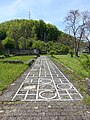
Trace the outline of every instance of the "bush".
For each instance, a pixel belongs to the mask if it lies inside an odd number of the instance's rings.
[[[0,51],[0,55],[3,55],[5,53],[2,51]]]
[[[73,50],[69,50],[69,52],[71,56],[72,58],[74,54]]]
[[[52,58],[55,53],[56,55],[56,52],[52,50],[48,53],[51,55]]]
[[[15,40],[10,38],[11,37],[6,37],[2,42],[2,43],[6,49],[9,48],[7,49],[11,49],[15,47]]]
[[[37,57],[40,57],[40,54],[37,54]]]
[[[70,48],[68,46],[62,45],[61,50],[60,51],[65,54],[67,54],[68,53]]]
[[[4,53],[5,58],[6,57],[10,57],[8,53]]]

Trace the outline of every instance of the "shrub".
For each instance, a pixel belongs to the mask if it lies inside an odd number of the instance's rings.
[[[0,55],[3,55],[4,53],[4,52],[0,50]]]
[[[9,57],[9,54],[8,53],[4,53],[5,58],[6,57]]]
[[[69,52],[71,56],[72,58],[74,54],[73,50],[69,50]]]
[[[48,53],[51,55],[52,58],[55,53],[56,55],[56,52],[52,50]]]
[[[37,57],[40,57],[40,54],[37,54]]]

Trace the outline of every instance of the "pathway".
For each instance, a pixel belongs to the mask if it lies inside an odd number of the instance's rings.
[[[45,57],[39,57],[30,71],[27,75],[25,79],[15,94],[12,99],[12,101],[18,100],[25,101],[37,101],[54,100],[54,101],[58,100],[62,101],[73,100],[81,100],[82,98],[81,94],[76,90],[76,89],[63,74],[49,58]]]
[[[34,65],[21,75],[19,79],[18,77],[18,80],[11,84],[11,86],[6,90],[4,92],[2,96],[0,96],[0,120],[89,120],[90,118],[90,107],[85,105],[82,102],[83,97],[82,96],[72,84],[57,67],[48,57],[39,57],[36,61]]]

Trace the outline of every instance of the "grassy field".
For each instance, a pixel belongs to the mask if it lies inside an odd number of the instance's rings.
[[[74,84],[82,94],[84,98],[84,100],[83,100],[85,104],[89,104],[90,106],[90,97],[87,93],[87,90],[85,78],[88,77],[88,73],[86,71],[82,66],[80,62],[80,58],[83,62],[84,61],[86,60],[85,57],[81,56],[79,58],[73,57],[72,57],[69,55],[54,55],[55,59],[53,58],[51,59],[55,61],[54,62],[58,65],[59,65],[59,68],[67,75],[68,75],[71,80],[71,82],[75,83]],[[61,62],[58,64],[56,63]],[[64,64],[65,67],[63,67]],[[70,70],[68,70],[69,67]],[[89,57],[90,59],[90,54]]]
[[[76,58],[78,57],[72,57],[69,55],[55,55],[55,56],[59,62],[63,63],[63,64],[72,70],[77,74],[83,78],[89,77],[88,76],[88,72],[83,68],[82,64],[81,64],[79,59],[81,59],[83,62],[85,59],[85,58],[81,56],[82,57]],[[90,57],[90,56],[89,55],[89,57]]]
[[[18,78],[21,74],[22,73],[28,68],[28,65],[22,64],[14,64],[4,63],[0,62],[0,90],[3,90],[4,89],[15,80],[17,79],[15,78]],[[27,60],[33,59],[34,56],[14,56],[16,57],[5,58],[4,60],[8,59],[9,60],[22,60],[24,62],[29,61]]]

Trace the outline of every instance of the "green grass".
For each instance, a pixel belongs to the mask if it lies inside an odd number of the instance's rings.
[[[90,106],[90,97],[87,93],[87,90],[85,78],[88,77],[88,73],[86,71],[82,66],[79,59],[82,59],[80,60],[85,61],[85,57],[81,56],[79,58],[73,57],[72,57],[69,55],[57,55],[53,56],[56,58],[54,59],[53,57],[52,59],[58,66],[62,71],[63,72],[67,75],[68,75],[68,76],[70,79],[73,84],[74,82],[74,84],[76,87],[82,94],[84,98],[83,101],[85,104],[89,104]],[[70,68],[71,70],[68,70],[66,67]],[[72,73],[71,69],[72,70],[74,71]],[[90,58],[90,55],[88,55],[89,56]]]
[[[69,56],[71,55],[55,55],[55,56],[59,62],[63,63],[63,64],[72,70],[77,74],[83,78],[89,77],[88,76],[88,72],[84,69],[79,60],[80,59],[82,58],[80,57],[81,58],[73,57]],[[82,57],[83,62],[85,58]]]
[[[17,79],[15,78],[18,78],[28,67],[28,65],[24,64],[16,64],[4,63],[0,62],[0,90],[3,90],[4,89],[9,85],[15,80]],[[34,56],[14,56],[16,57],[5,58],[4,60],[8,59],[9,60],[22,60],[24,62],[29,61],[27,60],[33,59]]]

